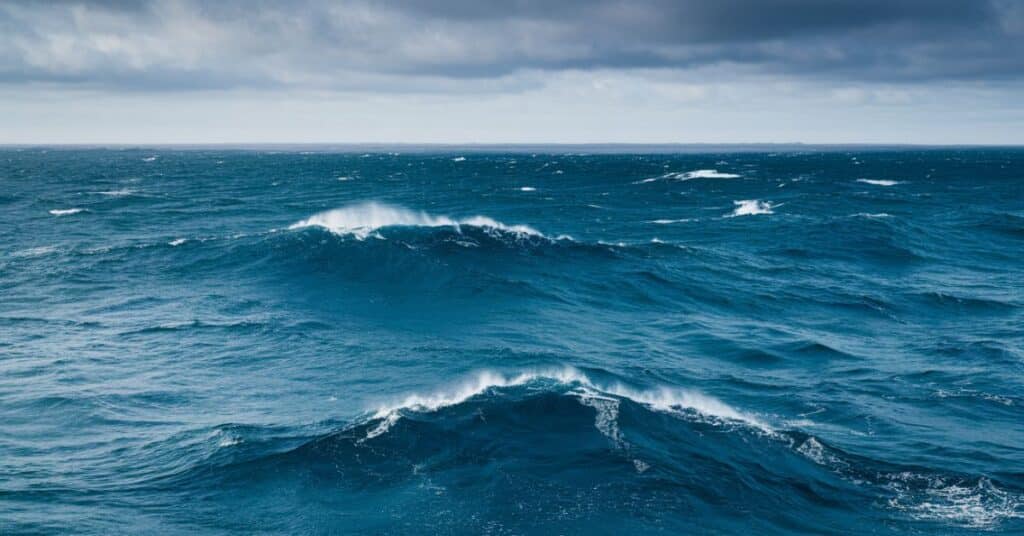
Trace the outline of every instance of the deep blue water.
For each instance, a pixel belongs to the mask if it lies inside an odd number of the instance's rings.
[[[1000,149],[650,155],[452,152],[408,154],[196,149],[0,149],[0,534],[70,533],[293,534],[349,533],[528,534],[722,533],[1024,533],[1024,150]]]

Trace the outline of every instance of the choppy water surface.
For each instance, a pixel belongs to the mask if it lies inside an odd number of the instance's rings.
[[[845,152],[606,155],[456,152],[344,154],[294,151],[9,149],[0,150],[0,533],[26,533],[629,533],[703,531],[718,533],[1024,533],[1024,151],[996,149]]]

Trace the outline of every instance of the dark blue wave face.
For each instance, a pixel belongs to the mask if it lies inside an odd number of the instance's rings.
[[[347,154],[210,150],[2,149],[0,164],[0,533],[272,533],[616,534],[661,532],[1021,534],[1024,524],[1024,151],[1003,149],[660,155],[490,154]]]

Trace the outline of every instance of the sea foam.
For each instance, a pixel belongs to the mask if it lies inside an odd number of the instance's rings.
[[[50,214],[56,216],[63,216],[76,214],[85,211],[81,208],[71,208],[69,209],[54,209],[49,211]]]
[[[777,206],[769,202],[757,200],[739,200],[733,202],[736,207],[732,213],[726,216],[730,217],[767,214],[774,214],[772,209]]]
[[[863,183],[880,186],[893,186],[899,184],[901,184],[900,181],[891,180],[873,179],[868,179],[862,178],[855,181],[858,182]]]

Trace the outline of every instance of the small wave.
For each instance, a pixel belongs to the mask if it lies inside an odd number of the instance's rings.
[[[648,223],[663,225],[691,222],[696,220],[690,218],[684,218],[680,219],[658,219],[649,221]]]
[[[545,236],[527,225],[507,225],[485,216],[477,216],[461,219],[454,219],[447,216],[436,216],[421,211],[417,212],[401,207],[370,202],[348,206],[316,214],[309,218],[292,224],[288,229],[297,229],[309,227],[321,227],[333,233],[353,236],[361,240],[370,236],[380,229],[388,227],[404,226],[409,227],[453,227],[457,230],[462,226],[478,227],[497,230],[527,236]]]
[[[774,205],[770,202],[757,200],[739,200],[733,202],[736,207],[732,213],[726,216],[730,217],[769,214],[774,214],[773,209],[779,205]]]
[[[457,157],[451,159],[454,162],[462,162],[466,160],[466,158],[462,156]]]
[[[79,213],[84,212],[85,209],[79,208],[71,208],[69,209],[53,209],[48,211],[51,215],[58,216],[62,216],[71,215]]]
[[[10,254],[11,257],[30,258],[45,256],[58,251],[57,246],[40,246],[17,251]]]
[[[730,179],[741,177],[737,174],[720,172],[715,169],[700,169],[684,172],[673,172],[667,173],[658,177],[650,178],[639,181],[639,183],[648,183],[660,180],[676,180],[683,181],[697,179]]]
[[[145,157],[141,159],[145,162],[152,162],[156,160],[157,160],[158,157],[156,156],[148,156],[150,157]]]
[[[171,246],[178,246],[184,244],[189,239],[183,238],[177,238],[167,243]]]
[[[536,191],[536,187],[524,186],[519,188],[520,191],[525,192],[532,192]]]
[[[354,180],[354,177],[346,175],[344,176],[338,176],[335,180],[340,181],[344,182]]]
[[[874,179],[870,179],[860,178],[856,182],[874,185],[879,186],[893,186],[901,183],[900,181],[890,180]]]
[[[95,193],[101,195],[115,197],[122,197],[132,195],[136,193],[134,190],[128,189],[117,189],[119,190],[100,191]]]

